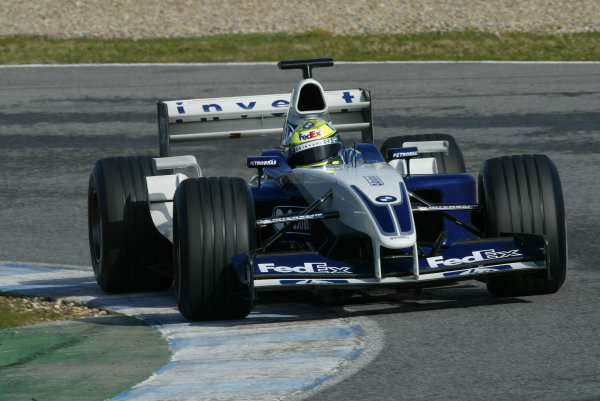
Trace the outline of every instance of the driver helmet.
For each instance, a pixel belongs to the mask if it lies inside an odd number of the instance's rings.
[[[342,148],[341,140],[335,129],[331,123],[321,119],[309,119],[302,122],[294,131],[289,144],[289,162],[292,166],[301,167],[308,167],[324,165],[337,160],[337,156]]]

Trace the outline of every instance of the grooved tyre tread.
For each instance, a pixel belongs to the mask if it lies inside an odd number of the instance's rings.
[[[381,152],[385,159],[389,148],[398,148],[403,147],[403,143],[407,142],[424,141],[449,141],[449,151],[447,155],[442,153],[420,153],[418,158],[428,157],[432,157],[436,159],[439,173],[444,174],[465,173],[466,171],[464,160],[461,150],[456,141],[451,135],[436,133],[432,134],[405,135],[388,138],[381,146]]]
[[[564,206],[561,184],[556,167],[546,155],[520,155],[490,159],[483,164],[479,177],[479,195],[480,203],[485,205],[487,217],[487,233],[491,238],[504,233],[528,233],[545,235],[548,242],[551,278],[549,279],[546,272],[526,275],[501,277],[490,280],[487,285],[490,292],[497,296],[510,296],[554,293],[560,288],[566,278],[567,262],[567,243]]]
[[[256,248],[255,216],[254,203],[250,189],[241,178],[206,178],[186,179],[176,190],[174,205],[174,255],[176,296],[179,309],[184,316],[192,320],[233,319],[243,318],[248,315],[252,306],[252,291],[250,283],[242,284],[238,279],[232,265],[232,257]]]
[[[88,220],[90,247],[93,267],[97,282],[104,291],[114,293],[134,291],[150,291],[164,289],[172,283],[172,247],[169,241],[156,230],[151,218],[148,204],[145,177],[155,175],[152,168],[152,158],[147,156],[138,157],[120,157],[108,158],[97,161],[90,177],[88,193]]]

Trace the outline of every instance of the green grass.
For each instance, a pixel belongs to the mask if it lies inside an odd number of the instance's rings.
[[[561,61],[600,61],[600,33],[563,34],[553,35],[548,34],[514,33],[498,34],[471,32],[428,33],[424,34],[336,36],[322,31],[297,34],[269,34],[223,35],[189,38],[138,40],[120,39],[116,40],[94,39],[53,39],[41,37],[0,37],[0,64],[104,63],[193,62],[271,61],[317,57],[331,57],[339,61],[420,60],[499,60],[538,61],[542,60]]]
[[[0,298],[0,330],[8,328],[46,321],[49,321],[58,319],[60,315],[58,311],[46,310],[41,310],[39,311],[30,309],[26,309],[23,307],[15,307],[14,303],[8,302],[6,297],[2,296]]]
[[[43,322],[83,318],[108,313],[79,304],[68,302],[64,302],[43,297],[33,297],[22,295],[3,292],[0,291],[0,330]]]

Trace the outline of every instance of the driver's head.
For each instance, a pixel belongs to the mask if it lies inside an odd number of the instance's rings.
[[[289,157],[288,161],[291,165],[296,167],[305,166],[312,166],[324,164],[331,158],[337,155],[342,147],[340,138],[332,124],[320,119],[309,119],[302,122],[295,130],[292,136],[289,146]]]

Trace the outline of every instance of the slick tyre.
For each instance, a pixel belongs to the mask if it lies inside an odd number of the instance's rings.
[[[479,194],[480,204],[484,205],[486,213],[487,233],[489,237],[496,237],[503,233],[527,233],[544,235],[548,243],[549,261],[549,277],[547,272],[525,275],[497,277],[487,283],[488,290],[495,296],[515,296],[554,293],[560,288],[566,278],[567,262],[567,240],[564,205],[561,184],[557,170],[553,162],[546,155],[520,155],[490,159],[483,164],[479,177]]]
[[[111,293],[160,290],[168,287],[172,282],[172,244],[159,233],[152,222],[147,196],[145,177],[154,175],[151,157],[140,156],[138,157],[120,157],[108,158],[97,161],[89,180],[88,197],[88,225],[89,241],[92,263],[97,282],[104,291]]]
[[[449,150],[448,154],[438,153],[420,153],[418,158],[429,157],[433,157],[437,160],[438,172],[441,174],[446,174],[465,173],[466,171],[464,160],[461,150],[456,141],[451,135],[445,134],[436,133],[432,134],[407,135],[392,137],[385,140],[381,147],[381,154],[387,159],[387,150],[393,148],[401,148],[405,142],[432,141],[448,141],[449,146]]]
[[[232,257],[256,248],[256,220],[252,192],[241,178],[202,178],[184,180],[176,190],[174,201],[174,273],[176,298],[179,310],[187,318],[193,320],[207,320],[240,319],[246,317],[252,308],[253,300],[252,282],[245,282],[246,277],[238,278],[233,268]]]

